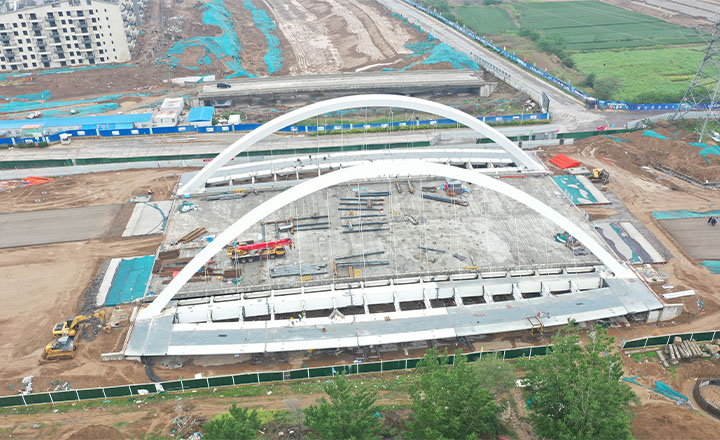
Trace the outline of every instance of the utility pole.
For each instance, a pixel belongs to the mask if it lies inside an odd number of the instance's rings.
[[[682,119],[690,112],[704,112],[699,119],[702,123],[698,131],[698,141],[702,142],[704,137],[718,131],[720,124],[720,98],[719,94],[720,84],[720,20],[715,26],[711,39],[702,62],[682,100],[676,112],[670,120],[677,120]]]

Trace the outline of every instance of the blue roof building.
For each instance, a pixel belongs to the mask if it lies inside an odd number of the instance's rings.
[[[138,128],[151,127],[153,113],[143,113],[141,114],[113,115],[85,116],[75,117],[56,117],[32,119],[6,120],[0,120],[0,131],[7,131],[14,136],[22,136],[22,128],[26,126],[39,126],[45,134],[53,134],[61,131],[72,130],[88,130],[101,129],[99,130],[130,128]]]
[[[189,125],[202,126],[208,126],[212,125],[212,121],[214,114],[214,107],[206,106],[201,107],[197,107],[191,108],[188,114],[186,121]]]

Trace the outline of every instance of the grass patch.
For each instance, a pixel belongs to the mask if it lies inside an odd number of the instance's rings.
[[[653,360],[658,358],[658,355],[656,351],[648,351],[650,352],[638,353],[634,353],[629,356],[636,362],[640,363],[645,361],[646,360],[653,361]]]
[[[709,42],[709,35],[633,11],[595,1],[576,1],[572,2],[551,2],[516,4],[515,8],[520,14],[519,20],[523,29],[538,31],[545,37],[552,38],[556,36],[565,42],[568,50],[572,51],[640,47],[703,43]]]
[[[495,34],[504,33],[513,30],[517,30],[516,26],[510,18],[506,10],[499,8],[476,6],[462,6],[457,8],[453,8],[453,13],[459,18],[459,23],[469,28],[479,35]]]
[[[614,77],[620,79],[620,87],[611,94],[611,99],[635,103],[651,103],[680,102],[703,58],[705,50],[704,46],[660,48],[637,50],[601,51],[577,53],[572,56],[577,70],[586,75],[594,74],[598,79]]]

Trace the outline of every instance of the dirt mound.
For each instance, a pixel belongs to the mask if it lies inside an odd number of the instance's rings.
[[[643,131],[639,131],[611,136],[600,135],[579,141],[575,144],[581,148],[592,147],[595,155],[599,155],[619,166],[635,173],[642,174],[640,167],[664,166],[701,181],[717,181],[720,174],[720,156],[708,154],[707,159],[697,153],[702,149],[688,144],[695,141],[688,132],[675,132],[659,127],[655,132],[669,139],[663,139],[643,135]]]
[[[85,440],[83,439],[92,440],[100,439],[109,440],[122,440],[125,438],[118,429],[110,426],[98,425],[91,425],[69,435],[67,439],[80,440]]]
[[[639,439],[680,439],[695,440],[717,438],[717,424],[701,414],[694,412],[683,406],[677,406],[667,401],[655,401],[649,403],[643,402],[643,405],[636,410],[635,418],[632,424],[632,434]]]

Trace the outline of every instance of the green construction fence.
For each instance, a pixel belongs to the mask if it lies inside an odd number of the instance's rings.
[[[183,392],[188,390],[207,389],[253,384],[280,382],[328,377],[344,372],[349,375],[376,373],[414,369],[421,358],[404,359],[331,366],[282,371],[250,373],[194,379],[184,379],[157,383],[152,383],[60,391],[0,397],[0,408],[7,407],[27,406],[41,404],[52,404],[73,401],[106,399],[139,396],[164,392]],[[504,360],[508,360],[545,355],[551,346],[536,346],[519,348],[463,354],[470,362],[474,362],[488,355],[501,355]],[[454,363],[455,355],[450,355],[450,362]]]
[[[654,336],[628,341],[624,341],[622,348],[625,349],[640,349],[650,347],[657,347],[671,344],[675,337],[679,337],[683,340],[688,340],[692,339],[697,342],[709,342],[714,340],[720,338],[720,330],[716,330],[710,331],[672,334],[660,336]]]

